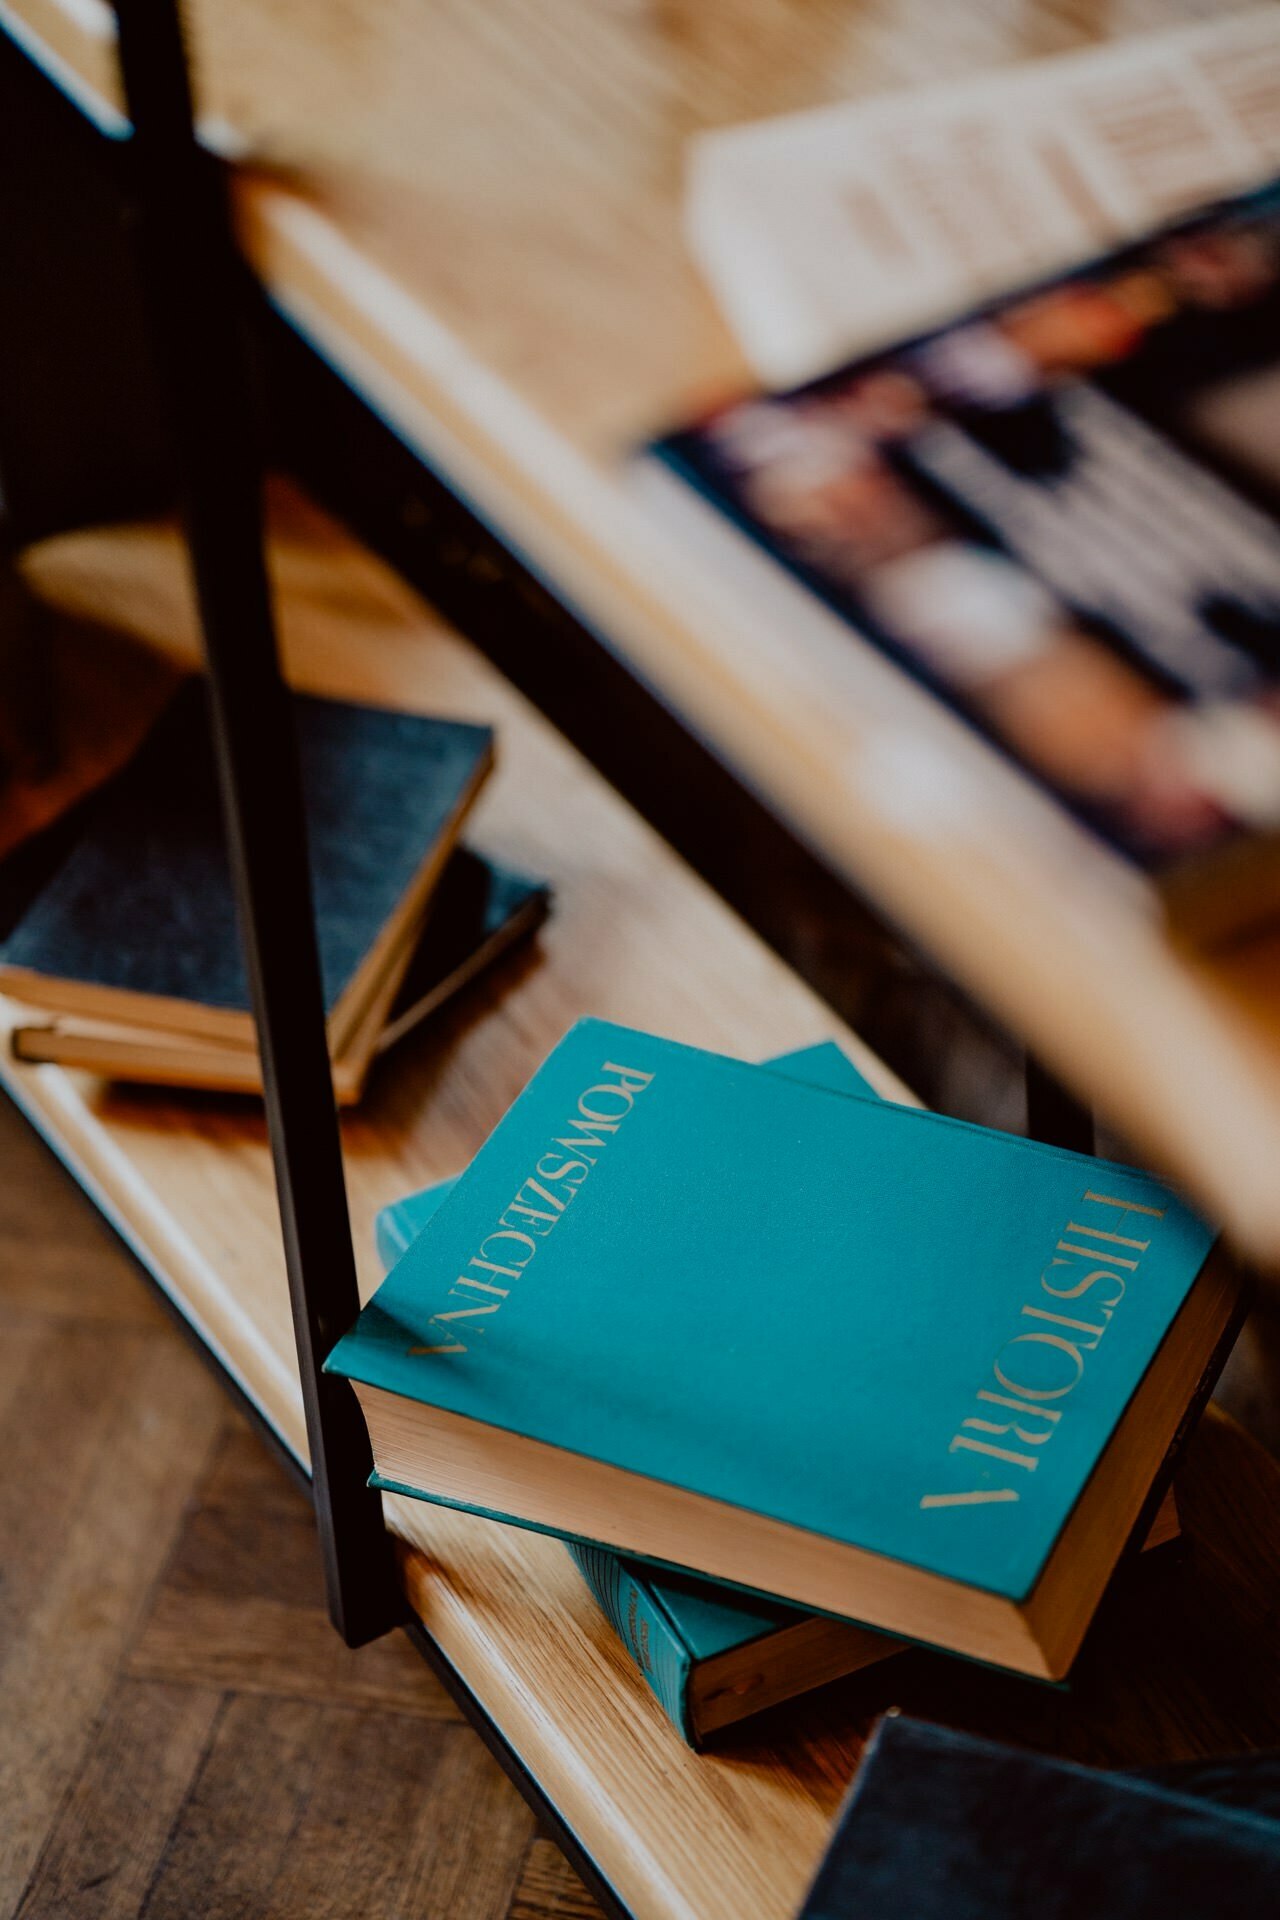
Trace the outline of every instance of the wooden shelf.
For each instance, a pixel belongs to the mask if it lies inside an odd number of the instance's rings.
[[[405,1541],[406,1588],[430,1632],[638,1920],[787,1920],[813,1869],[873,1710],[895,1696],[918,1711],[1092,1759],[1133,1762],[1280,1740],[1280,1702],[1266,1640],[1280,1582],[1274,1523],[1280,1471],[1235,1429],[1215,1418],[1202,1433],[1182,1485],[1186,1523],[1197,1548],[1192,1571],[1150,1605],[1140,1587],[1094,1641],[1075,1700],[940,1660],[897,1671],[890,1694],[835,1687],[744,1732],[716,1756],[694,1756],[676,1737],[555,1541],[406,1500],[387,1502],[389,1522]],[[379,566],[289,490],[273,492],[273,559],[290,677],[311,689],[492,721],[499,731],[500,768],[473,822],[478,843],[554,880],[557,908],[538,946],[395,1055],[343,1128],[353,1220],[365,1292],[377,1282],[371,1225],[378,1206],[463,1165],[537,1062],[574,1016],[590,1011],[752,1057],[834,1036],[888,1095],[910,1096],[495,673]],[[286,1443],[301,1457],[304,1439],[272,1179],[257,1103],[126,1090],[4,1059],[0,1076]],[[50,604],[194,658],[194,629],[175,531],[158,525],[66,537],[35,554],[31,571]]]
[[[1158,1166],[1180,1178],[1259,1263],[1280,1268],[1280,933],[1211,966],[1176,953],[1141,901],[1078,834],[1042,807],[911,684],[853,639],[803,648],[758,620],[709,564],[648,518],[622,468],[624,451],[694,402],[740,384],[745,369],[681,245],[680,188],[683,143],[699,128],[1058,50],[1096,34],[1097,9],[1030,4],[1012,16],[974,3],[933,10],[927,35],[912,0],[867,12],[852,2],[770,20],[734,0],[666,12],[509,0],[479,9],[420,8],[410,0],[377,0],[356,12],[322,0],[301,14],[286,0],[192,0],[199,89],[211,136],[245,161],[237,196],[245,249],[281,309],[372,403],[781,813]],[[110,17],[98,0],[3,0],[0,15],[116,131]],[[1204,13],[1192,0],[1165,0],[1142,17],[1152,27]]]

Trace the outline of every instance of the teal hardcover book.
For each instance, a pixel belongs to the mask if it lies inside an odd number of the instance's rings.
[[[567,1545],[594,1597],[672,1722],[689,1743],[697,1746],[710,1735],[781,1700],[900,1652],[901,1643],[882,1633],[747,1595],[713,1581],[667,1573],[582,1542]],[[456,1182],[450,1178],[382,1208],[375,1219],[376,1248],[384,1267],[389,1269],[408,1249]],[[768,1065],[838,1091],[875,1096],[875,1090],[835,1042],[824,1042],[777,1058]]]
[[[1213,1233],[1176,1195],[1144,1173],[869,1098],[861,1099],[602,1021],[584,1020],[556,1047],[329,1360],[360,1392],[382,1482],[1051,1678],[1065,1672],[1234,1304],[1236,1288],[1219,1262],[1205,1267]]]

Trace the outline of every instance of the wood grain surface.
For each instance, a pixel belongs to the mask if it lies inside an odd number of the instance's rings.
[[[196,80],[210,138],[242,162],[236,195],[245,249],[283,311],[354,384],[773,805],[1145,1155],[1184,1182],[1258,1262],[1280,1269],[1280,932],[1212,963],[1182,955],[1108,860],[907,680],[853,638],[802,644],[761,621],[707,561],[643,510],[624,468],[628,449],[702,400],[742,385],[743,363],[681,243],[681,180],[686,139],[706,127],[967,73],[1216,13],[1215,0],[1028,1],[830,0],[797,9],[760,0],[602,7],[589,0],[341,4],[343,0],[190,0]],[[0,0],[0,13],[99,114],[116,94],[109,13],[102,0]]]
[[[0,1913],[36,1920],[130,1920],[134,1916],[340,1920],[439,1915],[462,1920],[597,1920],[594,1904],[425,1665],[398,1635],[351,1655],[328,1625],[311,1513],[160,1309],[120,1244],[7,1102],[0,1099],[0,1583],[4,1594],[0,1654]]]
[[[677,1739],[556,1542],[408,1501],[388,1501],[388,1518],[405,1543],[405,1583],[425,1623],[641,1920],[784,1920],[796,1907],[873,1714],[896,1697],[925,1712],[1090,1758],[1123,1760],[1276,1742],[1280,1718],[1268,1625],[1280,1596],[1274,1466],[1229,1425],[1204,1430],[1185,1476],[1190,1564],[1165,1585],[1135,1587],[1095,1638],[1072,1698],[933,1659],[879,1681],[845,1684],[758,1723],[711,1756],[695,1756]],[[276,489],[274,563],[290,670],[299,683],[354,697],[383,697],[497,724],[501,768],[475,815],[475,839],[501,858],[550,876],[557,908],[536,949],[501,969],[386,1064],[363,1107],[344,1121],[347,1173],[364,1287],[375,1284],[371,1223],[378,1205],[462,1165],[569,1020],[589,1010],[754,1058],[833,1034],[886,1092],[905,1092],[504,683],[385,572],[291,491]],[[7,1062],[3,1077],[296,1452],[304,1441],[262,1115],[251,1102],[152,1095]],[[236,1772],[251,1750],[277,1756],[263,1818],[284,1821],[304,1755],[329,1738],[328,1688],[350,1689],[369,1712],[393,1711],[381,1649],[350,1658],[291,1614],[290,1582],[230,1596],[218,1588],[219,1536],[214,1525],[192,1530],[132,1652],[136,1685],[182,1683],[211,1698],[230,1685],[229,1618],[244,1680],[235,1715],[220,1724],[204,1802],[176,1832],[191,1874],[204,1868],[207,1825],[237,1818]],[[48,598],[183,653],[193,644],[175,533],[161,525],[80,537],[45,553],[40,582]],[[159,1552],[145,1513],[105,1562],[82,1505],[123,1470],[86,1441],[76,1473],[47,1467],[34,1502],[21,1478],[9,1491],[16,1526],[32,1528],[44,1502],[58,1502],[81,1546],[52,1548],[47,1661],[71,1627],[55,1596],[100,1579],[109,1613],[134,1556]],[[113,1366],[122,1418],[193,1421],[212,1434],[219,1414],[131,1341],[126,1327]],[[45,1391],[68,1410],[101,1370],[96,1328],[71,1341],[62,1376],[24,1373],[23,1347],[0,1344],[0,1382],[27,1396],[14,1427],[22,1440]],[[163,1708],[156,1765],[201,1739],[198,1703]],[[159,1506],[186,1497],[157,1446],[124,1459]],[[65,1758],[31,1769],[29,1834],[44,1831]],[[521,1900],[537,1914],[547,1876],[530,1866]],[[333,1775],[321,1769],[316,1792],[331,1796]]]

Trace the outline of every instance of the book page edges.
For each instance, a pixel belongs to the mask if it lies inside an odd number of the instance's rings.
[[[1032,1592],[1020,1603],[848,1543],[826,1540],[781,1521],[680,1488],[355,1381],[370,1429],[380,1476],[404,1488],[520,1519],[553,1533],[570,1533],[626,1554],[680,1567],[805,1607],[1051,1680],[1066,1673],[1150,1489],[1209,1352],[1229,1319],[1240,1290],[1231,1262],[1213,1255],[1206,1264],[1127,1408],[1097,1469],[1077,1502]]]

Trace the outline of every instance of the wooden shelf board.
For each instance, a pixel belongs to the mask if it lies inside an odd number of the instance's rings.
[[[554,880],[557,906],[536,951],[514,962],[389,1060],[364,1105],[343,1120],[348,1182],[364,1291],[377,1284],[371,1225],[380,1205],[464,1165],[529,1072],[572,1019],[590,1010],[751,1057],[834,1036],[888,1095],[911,1097],[503,681],[371,559],[289,490],[275,489],[273,563],[290,677],[314,690],[493,721],[501,743],[499,767],[473,822],[477,843]],[[555,1541],[407,1500],[389,1500],[387,1517],[406,1542],[406,1586],[429,1631],[639,1920],[786,1920],[798,1903],[860,1749],[871,1711],[866,1695],[836,1688],[744,1732],[717,1755],[696,1757],[677,1738]],[[5,1058],[0,1075],[289,1446],[305,1450],[268,1151],[256,1102],[126,1090]],[[1233,1429],[1214,1425],[1190,1474],[1190,1523],[1210,1577],[1182,1638],[1167,1645],[1132,1613],[1112,1633],[1077,1704],[952,1663],[928,1663],[933,1678],[899,1695],[921,1711],[1092,1757],[1121,1759],[1277,1740],[1280,1704],[1270,1687],[1221,1684],[1204,1652],[1230,1640],[1234,1658],[1260,1657],[1280,1580],[1273,1533],[1277,1472]],[[34,572],[50,605],[150,639],[181,660],[194,657],[194,632],[175,531],[159,525],[80,535],[45,549]]]

